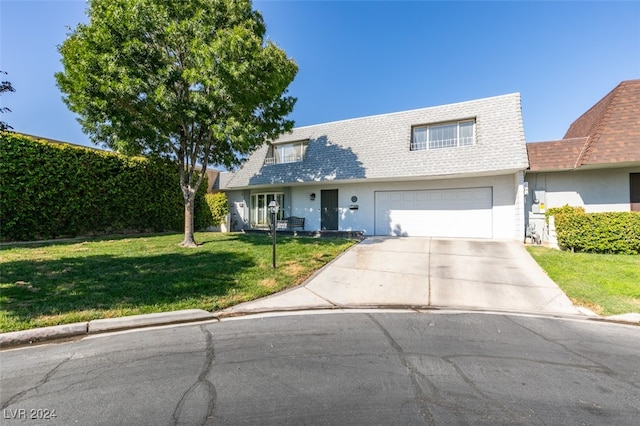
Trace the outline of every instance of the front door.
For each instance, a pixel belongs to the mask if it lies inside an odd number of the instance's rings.
[[[321,230],[338,230],[338,189],[333,190],[321,190]]]
[[[630,173],[630,211],[640,211],[640,173]]]

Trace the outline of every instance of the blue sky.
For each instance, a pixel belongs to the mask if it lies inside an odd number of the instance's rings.
[[[517,92],[521,94],[526,141],[541,141],[561,138],[571,123],[621,81],[640,78],[640,1],[569,1],[434,2],[418,1],[292,1],[254,1],[254,8],[262,11],[267,26],[268,36],[296,60],[300,70],[289,92],[299,99],[291,116],[299,126],[445,104]],[[60,57],[56,47],[66,39],[67,28],[86,21],[84,0],[0,0],[0,68],[17,91],[0,96],[0,104],[13,110],[1,117],[17,131],[85,145],[92,145],[62,100],[52,74],[61,70]]]

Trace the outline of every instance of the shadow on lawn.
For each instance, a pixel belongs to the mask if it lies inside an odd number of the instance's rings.
[[[6,242],[0,242],[0,250],[3,248],[29,248],[33,249],[60,246],[70,246],[84,242],[135,240],[150,238],[170,236],[175,236],[180,239],[183,234],[175,233],[155,233],[153,234],[134,234],[112,235],[93,237],[80,237],[64,239],[40,241]],[[222,234],[217,233],[215,238],[208,238],[200,233],[196,233],[195,238],[197,244],[201,246],[229,241],[237,241],[258,246],[272,245],[272,237],[268,234],[261,234],[255,235],[238,232]],[[328,238],[323,239],[319,238],[302,236],[301,237],[277,234],[277,244],[287,244],[296,241],[301,241],[305,244],[313,243],[327,245],[333,243],[332,239]]]
[[[117,257],[106,255],[66,258],[49,261],[22,260],[4,263],[2,281],[10,285],[2,290],[3,298],[0,308],[10,316],[21,321],[27,321],[43,315],[63,314],[74,311],[122,309],[177,303],[187,299],[225,296],[235,285],[239,271],[255,265],[255,260],[250,255],[236,252],[219,251],[214,253],[185,251],[185,253],[152,255],[142,254],[138,257]]]

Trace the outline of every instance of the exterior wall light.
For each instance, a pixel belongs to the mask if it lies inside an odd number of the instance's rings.
[[[310,199],[311,201],[315,201],[316,197],[316,194],[315,193],[311,193],[310,195]]]

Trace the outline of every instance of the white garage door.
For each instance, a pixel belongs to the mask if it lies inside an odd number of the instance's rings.
[[[480,188],[404,191],[381,191],[375,193],[375,235],[414,236],[455,237],[480,238],[492,238],[492,191],[491,187]]]

